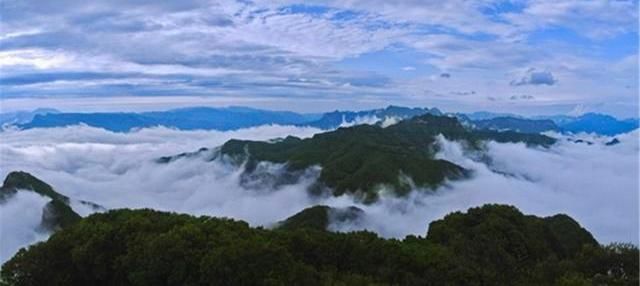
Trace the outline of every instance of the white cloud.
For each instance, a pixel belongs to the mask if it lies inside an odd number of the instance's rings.
[[[21,30],[10,32],[0,32],[0,40],[23,36],[34,35],[41,33],[42,31],[38,29],[29,29],[25,30]]]
[[[203,215],[228,216],[246,220],[255,225],[269,225],[313,204],[314,200],[303,191],[313,180],[315,172],[311,172],[294,185],[282,187],[276,193],[269,189],[248,189],[240,186],[240,170],[229,166],[220,161],[208,162],[201,158],[177,161],[165,165],[154,162],[161,156],[193,151],[205,146],[215,147],[232,138],[265,140],[290,135],[308,137],[320,131],[319,129],[287,126],[266,126],[226,132],[208,131],[181,131],[164,128],[145,129],[124,134],[83,126],[65,128],[37,129],[22,131],[10,130],[2,133],[0,175],[4,178],[10,171],[21,170],[29,172],[53,186],[59,192],[75,200],[85,200],[97,203],[108,208],[141,208],[145,207]],[[2,237],[0,261],[8,259],[20,247],[45,238],[46,234],[39,235],[35,230],[40,221],[42,207],[48,201],[30,192],[20,192],[17,196],[1,206],[2,222]],[[87,215],[87,208],[77,209],[78,204],[72,204],[80,214]]]
[[[473,170],[474,174],[470,180],[452,181],[435,191],[419,190],[404,198],[385,196],[373,205],[362,205],[349,196],[313,198],[304,191],[318,176],[317,170],[311,170],[294,184],[280,187],[275,192],[269,184],[242,184],[241,170],[220,161],[207,162],[206,156],[180,160],[164,165],[153,161],[162,156],[197,150],[201,147],[216,147],[231,138],[264,140],[289,135],[309,137],[321,130],[286,126],[265,126],[228,132],[208,131],[181,131],[163,128],[144,129],[129,133],[115,133],[84,126],[62,128],[5,131],[0,146],[0,155],[3,159],[0,169],[1,177],[14,170],[27,171],[49,183],[58,191],[74,199],[91,201],[109,208],[137,208],[146,207],[202,215],[227,216],[245,220],[254,225],[270,225],[312,205],[348,206],[355,205],[365,210],[367,215],[360,225],[332,225],[333,229],[344,230],[367,228],[387,237],[402,237],[408,234],[424,235],[429,222],[450,212],[488,203],[513,204],[526,213],[541,215],[567,213],[593,233],[600,242],[627,241],[638,243],[638,172],[637,159],[638,151],[637,132],[618,136],[622,143],[612,146],[603,145],[611,138],[582,135],[578,138],[594,141],[593,145],[571,143],[563,140],[549,149],[528,148],[522,144],[487,143],[487,154],[491,163],[473,161],[473,154],[466,154],[458,143],[438,139],[443,148],[439,156]],[[3,217],[17,217],[10,214],[11,210],[22,209],[35,210],[8,224],[3,218],[3,238],[11,242],[1,258],[6,259],[20,246],[45,238],[30,230],[39,219],[41,206],[46,200],[26,196],[2,206]],[[265,163],[264,168],[275,174],[282,171],[282,166]],[[77,209],[83,215],[88,214],[88,209]]]
[[[49,234],[38,231],[41,222],[42,210],[45,205],[51,200],[41,196],[33,192],[19,192],[12,197],[9,203],[0,204],[0,264],[13,256],[17,250],[30,244],[36,241],[42,240],[47,238]]]
[[[368,1],[356,0],[354,1],[317,1],[326,3],[330,6],[367,12],[387,20],[405,23],[417,23],[426,25],[441,26],[466,34],[471,34],[481,32],[493,34],[502,34],[512,29],[505,23],[493,21],[486,15],[482,13],[483,8],[490,7],[493,1],[465,1],[461,0],[447,1],[428,1],[412,0],[388,2],[389,1]]]
[[[67,55],[46,50],[36,49],[27,49],[25,50],[20,50],[0,51],[0,68],[4,68],[16,66],[20,67],[24,66],[31,67],[38,69],[48,69],[60,67],[70,62],[70,58]]]
[[[568,1],[531,1],[522,13],[511,13],[505,16],[510,22],[524,30],[532,30],[544,28],[550,26],[567,26],[575,30],[581,34],[597,39],[607,38],[622,33],[637,31],[638,8],[637,1]]]
[[[41,98],[161,95],[176,96],[237,96],[339,99],[348,98],[363,106],[375,99],[386,103],[431,104],[451,91],[438,84],[421,82],[427,71],[434,69],[432,77],[443,71],[456,72],[450,84],[497,98],[507,98],[517,92],[501,85],[509,83],[522,67],[543,67],[562,80],[562,85],[536,95],[536,102],[518,103],[527,106],[534,104],[564,104],[617,102],[617,106],[637,105],[637,61],[616,47],[621,44],[607,41],[637,30],[637,1],[393,1],[357,1],[314,1],[302,3],[293,1],[188,1],[155,3],[123,2],[101,2],[84,5],[71,4],[47,5],[34,1],[13,2],[4,5],[1,64],[6,77],[18,79],[15,84],[4,80],[3,95],[10,98],[25,97]],[[420,53],[410,61],[402,64],[406,70],[419,65],[426,67],[398,78],[391,69],[382,75],[374,72],[359,73],[341,62],[378,52],[393,58],[398,50]],[[469,98],[448,98],[453,103],[502,108],[484,97],[482,102]],[[557,28],[591,38],[577,41],[572,37],[560,37],[552,32]],[[47,73],[44,83],[26,84],[20,79],[38,80],[37,73]],[[100,78],[104,73],[119,74],[121,78]],[[91,79],[75,76],[88,72],[97,74]],[[357,81],[383,84],[375,86],[353,84]],[[436,93],[424,93],[425,88]],[[372,59],[366,66],[377,63]]]
[[[401,237],[409,233],[424,235],[429,222],[455,210],[464,210],[487,203],[498,203],[514,205],[526,213],[547,216],[559,213],[567,213],[593,234],[600,243],[629,242],[638,244],[639,221],[638,210],[638,131],[618,137],[623,143],[611,146],[603,145],[611,138],[580,135],[582,139],[594,141],[593,145],[571,143],[563,139],[550,149],[527,148],[524,144],[501,144],[493,142],[487,145],[487,153],[492,163],[479,162],[471,159],[471,154],[465,154],[460,144],[440,138],[440,143],[443,148],[438,156],[473,170],[473,179],[451,182],[440,188],[436,192],[414,193],[406,199],[388,197],[375,204],[367,206],[359,205],[368,215],[360,225],[332,225],[334,229],[347,230],[367,228],[390,236]],[[352,204],[348,200],[337,199],[336,205],[342,206]]]
[[[589,107],[581,104],[577,104],[572,110],[567,113],[567,115],[574,116],[580,116],[588,112],[589,112]]]

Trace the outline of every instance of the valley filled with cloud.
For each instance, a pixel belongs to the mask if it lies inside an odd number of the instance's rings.
[[[306,138],[323,131],[317,128],[270,125],[232,131],[183,131],[161,127],[140,129],[127,133],[116,133],[87,126],[77,126],[22,130],[5,130],[0,145],[0,177],[16,170],[27,171],[53,186],[55,190],[71,198],[71,206],[83,217],[95,211],[77,202],[84,200],[96,203],[107,209],[126,208],[147,208],[199,215],[207,215],[242,219],[255,226],[269,227],[309,206],[320,204],[338,207],[356,206],[365,211],[366,216],[355,222],[332,221],[330,229],[341,231],[367,229],[386,237],[403,237],[408,234],[425,235],[429,221],[442,218],[447,213],[489,203],[513,204],[524,212],[544,216],[562,212],[570,215],[592,232],[602,244],[616,241],[638,243],[638,171],[637,158],[639,150],[636,131],[618,136],[619,144],[608,146],[611,138],[588,135],[573,135],[549,134],[560,140],[549,148],[527,146],[523,143],[503,143],[487,142],[481,152],[467,150],[462,143],[438,137],[438,157],[455,163],[472,171],[470,179],[449,181],[436,189],[415,189],[406,196],[382,195],[376,203],[366,204],[351,196],[311,195],[306,190],[317,179],[318,170],[312,167],[290,184],[275,187],[271,184],[242,182],[242,169],[219,158],[213,160],[216,147],[231,139],[267,140],[291,135]],[[18,248],[46,238],[48,234],[38,229],[41,208],[48,200],[34,193],[21,193],[0,207],[3,224],[0,260],[5,262]],[[156,160],[163,156],[195,151],[203,147],[211,148],[194,156],[174,160],[168,164],[161,164]],[[263,167],[270,173],[282,172],[283,165],[264,163]]]
[[[638,285],[640,232],[639,0],[347,0],[168,0],[51,1],[0,0],[0,180],[0,285]]]

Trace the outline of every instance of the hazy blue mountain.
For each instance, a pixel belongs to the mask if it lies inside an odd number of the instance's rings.
[[[581,132],[592,133],[611,136],[631,131],[639,127],[639,122],[636,118],[620,120],[608,115],[595,113],[589,113],[579,116],[560,115],[542,116],[535,116],[528,118],[516,115],[501,116],[497,113],[483,112],[476,112],[468,114],[454,114],[460,121],[474,126],[481,129],[511,130],[529,133],[537,133],[547,131],[553,131],[577,133]]]
[[[117,132],[127,132],[133,129],[158,126],[164,126],[184,130],[232,130],[270,124],[307,126],[325,129],[335,129],[346,123],[369,122],[373,119],[382,120],[388,118],[405,119],[426,114],[443,115],[437,108],[413,108],[397,106],[389,106],[385,108],[357,111],[335,111],[322,114],[306,114],[284,111],[273,111],[244,107],[232,107],[220,108],[200,107],[184,108],[162,111],[135,113],[129,112],[85,113],[63,113],[53,109],[40,109],[0,114],[0,125],[15,125],[22,129],[56,127],[84,124]],[[603,135],[614,135],[631,131],[639,126],[638,119],[630,119],[620,120],[608,115],[590,113],[576,117],[565,115],[541,116],[525,117],[513,114],[480,111],[471,113],[448,113],[448,115],[455,117],[465,126],[474,126],[480,129],[509,130],[531,133],[537,133],[552,130],[564,132],[585,132]]]
[[[436,108],[412,108],[396,106],[391,105],[383,109],[375,109],[356,112],[352,111],[334,111],[323,114],[321,118],[315,121],[310,122],[304,125],[316,127],[323,129],[333,129],[338,127],[344,123],[357,121],[359,119],[372,118],[376,118],[383,120],[388,117],[392,118],[405,119],[426,114],[439,115],[443,114]]]
[[[573,116],[565,115],[551,115],[549,116],[533,116],[532,119],[548,119],[553,121],[556,125],[560,126],[577,120],[577,117]]]
[[[523,117],[515,114],[507,113],[498,113],[482,111],[477,112],[467,113],[465,115],[471,120],[484,120],[496,118],[501,117],[522,118]]]
[[[231,130],[269,124],[308,126],[326,129],[334,129],[346,122],[355,122],[359,119],[372,118],[384,119],[388,117],[403,119],[425,114],[441,115],[440,111],[435,108],[411,108],[395,106],[390,106],[383,109],[377,109],[354,112],[350,111],[337,111],[321,114],[305,114],[283,111],[272,111],[243,107],[212,108],[204,107],[183,108],[163,111],[135,113],[131,112],[91,113],[46,113],[34,115],[33,120],[25,120],[13,122],[22,129],[56,127],[84,124],[117,132],[126,132],[136,128],[163,126],[185,130]]]
[[[592,113],[587,113],[563,124],[558,124],[562,131],[576,133],[582,132],[613,136],[619,134],[628,132],[638,128],[639,124],[638,119],[619,120],[611,116],[602,114]]]
[[[7,124],[22,124],[30,122],[36,115],[59,113],[60,111],[50,108],[41,108],[31,111],[19,111],[4,113],[0,113],[0,126]]]
[[[271,111],[242,107],[213,108],[205,107],[196,107],[192,108],[184,108],[165,111],[134,113],[64,113],[36,115],[31,122],[17,125],[24,129],[48,127],[57,127],[84,124],[105,129],[116,132],[126,132],[136,128],[163,126],[185,130],[231,130],[269,124],[291,125],[304,123],[316,119],[318,115],[306,115],[284,111]]]
[[[490,119],[478,120],[471,121],[476,128],[482,129],[503,130],[511,130],[526,133],[539,133],[549,131],[556,131],[560,129],[552,120],[546,119],[532,119],[509,117],[498,117]]]

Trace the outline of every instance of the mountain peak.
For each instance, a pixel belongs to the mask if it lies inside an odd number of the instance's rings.
[[[42,220],[41,225],[44,229],[53,230],[65,227],[79,221],[81,217],[69,207],[69,198],[55,191],[51,186],[27,172],[21,171],[13,171],[8,174],[5,179],[2,187],[0,187],[0,204],[4,203],[19,191],[32,191],[52,200],[45,205],[42,211]]]
[[[54,191],[54,190],[51,186],[44,182],[27,172],[21,171],[14,171],[9,173],[6,177],[0,190],[4,194],[11,193],[15,193],[18,189],[29,190],[35,192],[43,196],[49,197],[53,200],[59,200],[68,204],[69,198]]]
[[[328,228],[331,222],[341,222],[355,223],[364,217],[365,213],[361,208],[353,206],[342,208],[331,207],[324,205],[317,205],[315,206],[309,207],[291,216],[277,225],[277,229],[285,229],[289,230],[306,228],[324,231],[328,230]]]
[[[404,195],[415,187],[428,188],[438,187],[445,179],[460,179],[469,175],[468,170],[451,162],[436,158],[435,154],[439,148],[436,144],[436,136],[441,135],[450,140],[460,140],[469,142],[469,148],[479,148],[479,143],[484,140],[493,140],[499,142],[524,142],[529,145],[549,146],[556,141],[552,138],[538,134],[526,134],[515,132],[482,131],[467,129],[454,117],[440,116],[429,114],[422,114],[386,127],[365,124],[339,128],[335,130],[316,134],[312,138],[279,141],[273,142],[237,140],[228,140],[220,149],[220,153],[231,158],[235,158],[234,162],[244,163],[245,175],[251,177],[258,163],[263,161],[284,164],[291,173],[298,172],[314,166],[320,166],[319,182],[330,189],[334,195],[349,193],[361,196],[365,202],[372,202],[376,200],[380,191],[387,189],[399,195]]]

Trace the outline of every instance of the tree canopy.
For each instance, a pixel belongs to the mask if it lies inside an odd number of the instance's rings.
[[[370,232],[335,233],[307,227],[278,229],[251,228],[246,222],[220,218],[201,217],[147,210],[116,210],[93,215],[51,236],[49,240],[21,250],[3,266],[0,275],[3,284],[8,285],[588,285],[595,284],[618,285],[638,285],[638,250],[635,246],[623,244],[600,246],[589,233],[570,217],[562,215],[545,218],[524,215],[512,206],[486,205],[463,213],[454,213],[432,223],[425,237],[409,236],[402,240],[381,238]]]
[[[238,163],[245,163],[246,172],[252,173],[259,162],[265,161],[277,163],[286,163],[291,172],[317,165],[322,166],[319,181],[329,187],[335,195],[350,193],[362,194],[367,202],[372,202],[378,197],[377,187],[386,186],[401,195],[411,190],[414,184],[421,187],[436,187],[447,179],[457,179],[469,175],[469,171],[451,162],[434,157],[439,147],[434,143],[437,135],[441,134],[450,140],[459,140],[467,142],[470,147],[478,149],[482,140],[492,140],[500,142],[523,142],[530,145],[550,146],[556,140],[541,134],[528,134],[511,131],[474,130],[466,128],[454,117],[440,116],[425,114],[398,123],[385,128],[377,125],[359,125],[314,135],[312,138],[302,139],[290,136],[279,141],[272,142],[237,140],[230,140],[221,147],[221,154],[231,157]]]

